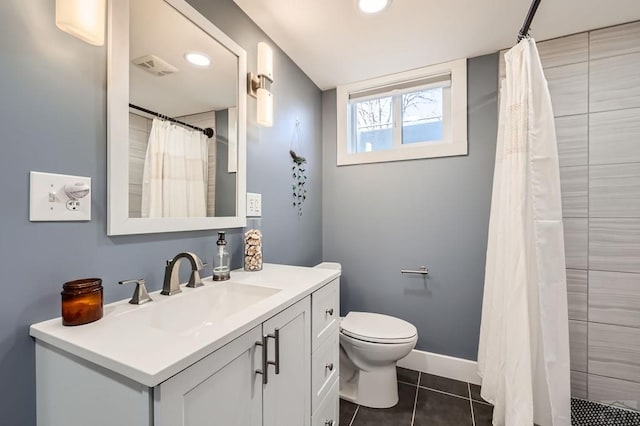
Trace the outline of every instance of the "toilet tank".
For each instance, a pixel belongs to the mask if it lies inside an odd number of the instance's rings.
[[[323,262],[319,264],[313,267],[316,267],[314,268],[329,269],[334,270],[341,271],[341,264],[336,262]]]

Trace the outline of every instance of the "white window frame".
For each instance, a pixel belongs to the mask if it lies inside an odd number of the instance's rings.
[[[347,165],[373,163],[464,155],[468,154],[467,133],[467,58],[430,66],[341,86],[337,86],[337,166]],[[367,152],[349,152],[350,136],[349,115],[349,103],[351,94],[373,91],[387,86],[402,85],[403,83],[441,76],[449,73],[451,82],[448,96],[443,96],[443,115],[445,122],[445,126],[443,130],[443,140],[407,144],[403,145],[394,141],[393,149]],[[395,126],[402,126],[401,121],[396,121]],[[423,86],[416,85],[416,90],[420,90]]]

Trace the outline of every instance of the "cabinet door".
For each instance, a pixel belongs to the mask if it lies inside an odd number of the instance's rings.
[[[279,370],[277,374],[275,365],[268,365],[268,383],[263,386],[263,426],[309,426],[311,418],[310,395],[311,384],[310,379],[311,373],[310,369],[311,363],[310,357],[311,339],[310,308],[310,298],[308,297],[299,302],[263,323],[263,332],[270,336],[275,336],[277,329],[278,341],[273,337],[268,337],[268,361],[276,362],[276,346],[279,345]]]
[[[260,325],[164,382],[154,389],[154,426],[262,426],[262,378],[254,372],[260,368],[261,348],[254,345],[262,336]]]

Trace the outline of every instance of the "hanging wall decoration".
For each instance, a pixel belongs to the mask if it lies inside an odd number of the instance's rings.
[[[292,139],[291,146],[289,153],[292,161],[292,192],[293,200],[292,204],[294,208],[297,208],[299,217],[303,215],[303,205],[307,196],[306,182],[307,183],[306,167],[307,162],[306,158],[299,155],[302,143],[301,127],[299,119],[296,121]],[[294,150],[297,149],[298,153]]]

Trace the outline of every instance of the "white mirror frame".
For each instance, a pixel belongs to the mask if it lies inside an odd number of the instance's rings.
[[[237,153],[236,192],[236,216],[230,217],[184,218],[130,218],[128,204],[129,182],[129,34],[129,0],[108,0],[108,63],[107,130],[108,216],[107,235],[124,235],[246,227],[246,80],[247,68],[246,51],[184,0],[163,0],[170,5],[238,57]]]

